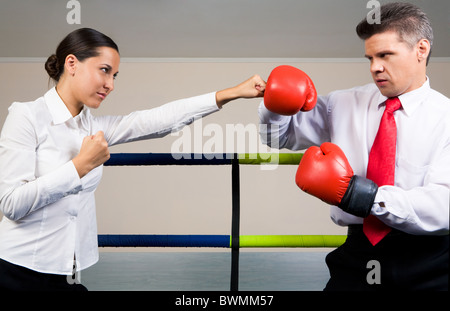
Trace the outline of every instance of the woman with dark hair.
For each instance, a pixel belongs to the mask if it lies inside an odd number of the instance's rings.
[[[83,28],[70,33],[59,45],[55,54],[48,58],[45,67],[49,75],[57,84],[43,96],[32,102],[11,104],[0,138],[0,210],[4,216],[0,224],[0,289],[21,290],[87,290],[84,286],[75,282],[70,278],[76,265],[76,272],[86,268],[98,261],[97,231],[94,192],[102,177],[102,164],[109,159],[109,146],[139,140],[161,137],[190,123],[196,119],[217,111],[225,104],[233,99],[259,97],[263,95],[265,82],[256,75],[239,85],[216,92],[172,102],[153,109],[135,112],[125,116],[108,116],[94,117],[89,110],[98,108],[102,102],[114,89],[114,80],[118,73],[120,59],[118,47],[110,38],[93,29]]]

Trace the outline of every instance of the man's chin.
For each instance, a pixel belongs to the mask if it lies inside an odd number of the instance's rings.
[[[378,86],[378,88],[383,96],[390,98],[395,97],[400,95],[398,91],[397,90],[393,90],[389,88],[381,86]]]

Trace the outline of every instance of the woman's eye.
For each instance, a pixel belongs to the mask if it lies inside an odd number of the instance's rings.
[[[101,67],[100,70],[104,72],[106,74],[112,74],[112,68],[108,67]],[[118,72],[117,72],[113,75],[113,79],[116,79]]]

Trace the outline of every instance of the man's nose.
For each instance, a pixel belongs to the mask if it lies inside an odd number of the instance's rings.
[[[370,67],[370,71],[373,73],[383,72],[384,71],[384,67],[382,63],[382,62],[376,60],[372,60]]]

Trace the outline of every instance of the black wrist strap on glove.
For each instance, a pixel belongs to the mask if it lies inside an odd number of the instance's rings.
[[[348,213],[356,216],[365,218],[369,215],[378,190],[378,186],[372,181],[368,179],[355,175],[351,179],[351,180],[347,189],[339,205],[341,209]]]

